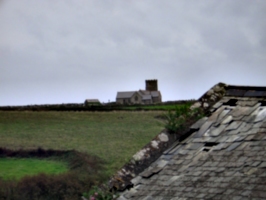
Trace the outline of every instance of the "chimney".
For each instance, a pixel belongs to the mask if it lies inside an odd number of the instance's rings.
[[[152,80],[146,80],[146,90],[149,91],[158,91],[158,84],[156,79]]]

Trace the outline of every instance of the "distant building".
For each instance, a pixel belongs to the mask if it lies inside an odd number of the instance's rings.
[[[162,102],[162,97],[160,91],[158,91],[158,81],[156,80],[146,80],[146,90],[132,91],[121,92],[117,92],[116,101],[117,104],[147,104],[158,103]]]
[[[100,101],[97,99],[86,99],[84,103],[85,106],[96,105],[101,105]]]

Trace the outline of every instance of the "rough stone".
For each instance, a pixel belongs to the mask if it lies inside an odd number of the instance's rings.
[[[164,133],[162,133],[158,135],[158,139],[163,142],[167,142],[169,140],[168,136]]]
[[[201,107],[201,103],[199,102],[194,103],[190,108],[193,109]]]
[[[147,151],[147,149],[143,149],[141,150],[134,155],[133,154],[133,159],[136,161],[142,160],[144,158],[145,154]]]
[[[154,148],[158,149],[158,144],[160,144],[156,141],[155,140],[151,141],[151,146]]]
[[[209,106],[210,105],[206,102],[204,102],[203,106],[204,108],[208,108]]]

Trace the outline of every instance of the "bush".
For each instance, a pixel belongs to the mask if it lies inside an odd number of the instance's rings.
[[[174,111],[170,111],[170,109],[167,114],[165,114],[166,123],[165,124],[165,128],[171,133],[175,133],[179,131],[184,129],[188,121],[196,120],[202,118],[204,115],[203,109],[199,108],[192,109],[191,110],[190,105],[185,104],[187,105],[181,105],[177,107],[176,107]]]
[[[100,185],[102,186],[97,187],[99,186],[93,186],[91,190],[87,193],[83,193],[83,196],[88,199],[91,200],[111,200],[115,197],[114,193],[110,192],[108,187],[105,185]]]

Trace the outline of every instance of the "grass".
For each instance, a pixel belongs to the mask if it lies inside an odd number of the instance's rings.
[[[0,147],[12,149],[35,149],[39,147],[46,149],[67,150],[75,150],[98,156],[106,162],[106,175],[110,176],[121,167],[141,148],[145,145],[163,129],[163,123],[155,117],[163,114],[163,111],[137,111],[131,112],[127,111],[113,112],[36,112],[26,111],[22,112],[16,111],[0,111]]]
[[[68,171],[68,167],[66,163],[61,162],[53,160],[49,160],[45,159],[45,160],[30,158],[0,158],[0,177],[5,180],[18,180],[27,175],[27,176],[31,176],[36,175],[40,173],[51,174],[58,174],[63,173]]]

